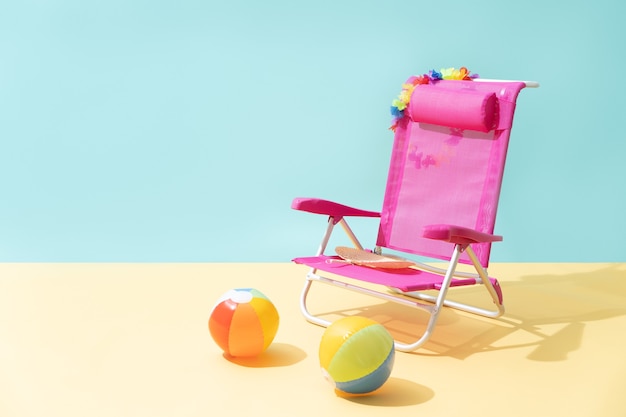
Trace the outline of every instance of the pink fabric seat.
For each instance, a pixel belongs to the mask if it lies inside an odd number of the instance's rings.
[[[403,292],[408,292],[428,290],[440,290],[442,283],[441,275],[421,270],[411,268],[397,269],[383,269],[369,268],[348,263],[336,262],[328,262],[331,261],[339,261],[342,259],[337,256],[327,256],[323,255],[321,256],[294,259],[296,263],[307,265],[322,271],[372,283],[388,286],[399,289]],[[453,278],[449,287],[456,287],[474,285],[477,283],[476,279],[468,278],[461,279]],[[502,301],[502,296],[500,287],[496,279],[490,278],[499,296],[499,300]]]

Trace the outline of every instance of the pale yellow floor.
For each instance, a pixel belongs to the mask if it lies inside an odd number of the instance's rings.
[[[412,354],[398,352],[391,377],[375,395],[348,399],[338,397],[320,374],[317,352],[323,329],[305,322],[297,305],[306,267],[284,264],[0,264],[0,417],[106,416],[341,416],[356,415],[425,416],[626,416],[626,264],[494,264],[489,272],[501,280],[507,313],[498,320],[481,319],[446,309],[436,331],[426,347]],[[256,287],[273,300],[282,319],[274,344],[258,359],[228,361],[210,337],[206,323],[215,300],[230,288]],[[421,313],[349,292],[319,285],[311,293],[313,310],[331,317],[358,313],[385,323],[398,338],[407,338],[420,329]],[[462,290],[460,297],[479,297],[475,290]],[[418,318],[418,324],[408,323],[410,318]]]

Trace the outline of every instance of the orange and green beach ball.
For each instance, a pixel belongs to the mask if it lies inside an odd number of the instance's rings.
[[[257,356],[267,349],[272,342],[277,332],[279,323],[279,315],[273,303],[261,292],[252,288],[244,288],[227,291],[218,301],[211,312],[208,325],[211,336],[219,347],[228,355],[234,357],[252,357]]]

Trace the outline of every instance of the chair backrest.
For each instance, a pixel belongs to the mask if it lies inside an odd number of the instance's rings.
[[[423,226],[434,224],[448,224],[473,228],[482,232],[493,233],[506,156],[517,96],[525,86],[524,82],[482,81],[443,80],[415,87],[408,106],[396,127],[388,178],[381,216],[377,245],[383,247],[432,258],[450,260],[453,244],[422,238]],[[488,266],[491,247],[487,242],[472,246],[482,265]],[[464,253],[460,262],[469,263],[469,259]]]

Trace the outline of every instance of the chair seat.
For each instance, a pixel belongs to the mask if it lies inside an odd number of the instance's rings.
[[[429,290],[440,290],[444,276],[437,274],[413,268],[391,269],[374,268],[351,264],[343,261],[340,257],[322,255],[313,257],[302,257],[293,259],[294,263],[306,265],[312,268],[363,281],[395,288],[403,292],[407,292]],[[449,286],[454,287],[473,285],[477,284],[477,280],[472,278],[453,278]],[[490,278],[491,282],[498,288],[497,280],[494,278]]]

